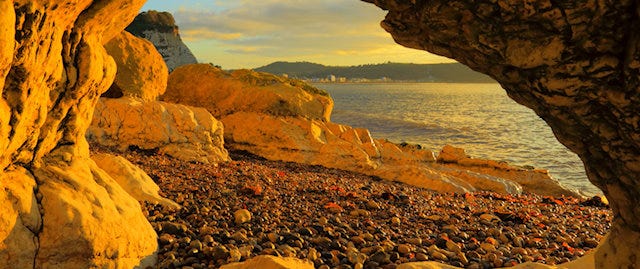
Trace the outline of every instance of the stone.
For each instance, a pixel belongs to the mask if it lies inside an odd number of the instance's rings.
[[[438,163],[439,162],[450,163],[456,163],[461,160],[467,158],[467,155],[464,149],[451,146],[452,145],[445,145],[439,154],[437,158]]]
[[[255,257],[247,261],[240,263],[227,264],[222,266],[221,269],[250,269],[254,268],[271,269],[314,269],[313,263],[307,260],[301,260],[288,257],[286,258],[271,256],[264,255]]]
[[[94,105],[100,96],[112,83],[116,73],[115,61],[105,51],[103,44],[120,33],[145,2],[119,0],[100,2],[81,0],[59,5],[46,1],[0,1],[0,85],[2,92],[0,99],[0,172],[3,190],[0,196],[2,228],[0,232],[0,257],[9,259],[13,264],[2,267],[47,268],[126,268],[154,266],[156,262],[157,236],[143,214],[139,204],[89,158],[89,148],[85,138],[85,132],[90,123]],[[28,240],[16,245],[12,240]],[[6,182],[7,176],[19,182]]]
[[[131,24],[125,29],[132,34],[150,41],[161,55],[170,72],[180,66],[190,64],[196,64],[197,60],[191,51],[183,42],[180,36],[179,30],[171,13],[149,10],[138,14]]]
[[[234,222],[238,225],[245,223],[251,220],[252,218],[252,213],[249,211],[245,209],[241,209],[234,212]]]
[[[217,118],[223,118],[238,111],[259,113],[276,116],[298,116],[310,119],[328,121],[333,107],[333,101],[326,92],[317,89],[303,82],[273,75],[249,70],[237,70],[231,73],[222,70],[207,64],[193,64],[179,67],[170,74],[167,89],[161,100],[164,101],[205,108]]]
[[[640,41],[634,34],[639,23],[630,19],[637,17],[636,1],[601,3],[568,0],[561,5],[532,5],[528,0],[496,1],[487,4],[480,11],[476,2],[468,0],[434,1],[364,0],[389,11],[381,26],[390,33],[396,42],[408,47],[425,50],[457,60],[475,70],[489,75],[501,84],[509,96],[517,102],[532,109],[549,124],[558,140],[583,160],[589,180],[604,191],[614,213],[612,231],[630,235],[640,232],[640,207],[634,206],[640,203],[640,182],[640,136],[637,131],[640,117],[637,112],[640,102],[637,91],[640,86]],[[628,251],[627,236],[612,236],[604,243],[612,245],[602,249],[596,259],[599,268],[624,268],[636,266],[637,251]]]
[[[446,243],[447,250],[448,250],[455,253],[460,253],[462,250],[460,246],[456,243],[450,240],[447,240]]]
[[[165,154],[182,160],[206,163],[215,163],[229,161],[228,151],[224,148],[223,129],[222,123],[214,118],[204,109],[156,101],[152,102],[143,102],[138,99],[126,97],[117,99],[101,98],[96,107],[92,123],[87,132],[87,138],[93,143],[109,147],[118,147],[119,150],[124,151],[133,146],[143,149],[157,149],[158,153]]]
[[[498,221],[502,220],[498,217],[492,214],[483,214],[478,217],[482,220],[483,220],[491,222],[492,221]]]
[[[155,101],[166,89],[168,77],[168,70],[161,56],[150,42],[142,38],[136,37],[125,31],[124,31],[104,45],[108,54],[114,58],[117,66],[117,71],[113,86],[103,95],[119,97],[123,96],[140,98],[145,101]]]
[[[144,171],[137,167],[121,156],[115,156],[110,154],[102,153],[100,154],[94,154],[91,158],[98,166],[108,174],[128,193],[134,198],[140,202],[146,201],[152,203],[159,204],[171,208],[179,209],[180,205],[170,200],[159,195],[160,188],[155,183]]]
[[[404,255],[406,255],[410,253],[411,251],[411,247],[409,245],[405,244],[399,244],[397,248],[398,252]]]
[[[86,268],[95,265],[106,267],[120,267],[149,266],[156,263],[155,253],[157,249],[157,235],[142,213],[139,203],[119,186],[120,185],[90,159],[74,159],[69,163],[50,163],[34,171],[35,178],[42,181],[37,190],[43,197],[40,203],[43,222],[42,229],[38,237],[39,246],[36,259],[36,267]],[[119,257],[115,263],[113,257]]]

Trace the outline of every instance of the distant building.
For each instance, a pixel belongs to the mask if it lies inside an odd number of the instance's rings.
[[[282,77],[286,78],[289,78],[289,75],[285,73],[284,74],[283,72]]]
[[[337,80],[335,75],[329,75],[328,78],[329,81],[332,82],[336,82],[336,80]]]
[[[343,83],[347,82],[347,78],[345,77],[339,77],[338,80],[338,82]]]

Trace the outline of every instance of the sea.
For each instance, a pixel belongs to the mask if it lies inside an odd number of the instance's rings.
[[[420,145],[437,153],[447,144],[464,148],[470,157],[504,161],[514,165],[524,166],[526,165],[548,170],[564,186],[591,195],[601,194],[600,190],[588,181],[583,164],[575,154],[558,142],[549,126],[531,110],[517,103],[509,98],[499,84],[429,83],[348,83],[341,84],[319,83],[313,85],[329,92],[335,103],[331,120],[337,123],[369,129],[374,138],[384,138],[397,143],[405,142]]]

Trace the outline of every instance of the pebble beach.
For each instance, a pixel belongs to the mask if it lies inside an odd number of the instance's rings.
[[[218,268],[225,264],[241,261],[260,255],[271,255],[311,260],[317,268],[393,268],[402,263],[418,261],[436,261],[464,268],[498,268],[531,261],[549,264],[558,264],[576,259],[595,247],[607,231],[612,217],[611,210],[597,198],[583,200],[563,197],[546,197],[530,194],[514,196],[483,192],[468,194],[437,193],[403,184],[360,174],[316,166],[270,161],[242,152],[231,152],[232,162],[214,165],[185,162],[149,151],[134,150],[119,154],[141,168],[159,185],[163,195],[181,205],[180,209],[167,208],[159,205],[143,204],[143,210],[159,236],[158,268]],[[96,151],[111,152],[107,149],[94,147]]]

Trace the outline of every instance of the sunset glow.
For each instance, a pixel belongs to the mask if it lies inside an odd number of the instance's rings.
[[[168,11],[174,15],[184,41],[189,46],[200,62],[210,62],[228,68],[253,68],[265,65],[275,61],[309,61],[329,65],[353,65],[388,62],[436,63],[453,62],[451,60],[421,51],[405,48],[395,43],[390,36],[378,25],[386,14],[374,6],[363,2],[350,0],[326,0],[313,2],[297,0],[267,0],[263,1],[229,0],[210,1],[200,0],[179,1],[149,0],[142,10]]]

